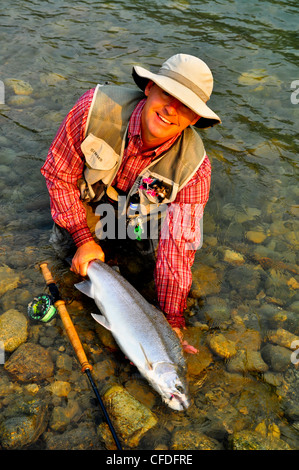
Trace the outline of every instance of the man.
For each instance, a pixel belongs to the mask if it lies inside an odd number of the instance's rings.
[[[177,54],[164,62],[156,75],[139,66],[133,66],[133,78],[143,93],[130,88],[105,85],[89,91],[82,96],[64,120],[50,148],[47,159],[41,171],[45,178],[50,195],[52,216],[55,222],[56,234],[69,234],[76,246],[76,252],[72,260],[72,271],[85,277],[89,261],[96,259],[105,260],[105,255],[98,239],[95,221],[90,222],[97,212],[93,207],[104,201],[117,202],[123,196],[126,200],[126,208],[136,196],[141,208],[135,221],[135,228],[139,234],[148,221],[158,217],[152,207],[167,209],[160,223],[159,242],[156,248],[155,282],[158,302],[167,319],[180,338],[187,352],[197,352],[183,340],[182,330],[185,326],[184,312],[192,280],[191,270],[196,249],[201,243],[200,221],[209,196],[211,167],[201,139],[192,126],[207,128],[221,122],[219,117],[206,105],[213,88],[212,72],[202,60],[188,54]]]

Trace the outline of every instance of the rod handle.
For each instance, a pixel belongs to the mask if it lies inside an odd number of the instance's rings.
[[[56,283],[55,282],[49,269],[47,263],[41,263],[40,266],[42,273],[47,285],[48,285],[52,283]]]
[[[78,359],[80,363],[82,372],[86,372],[86,369],[92,370],[92,366],[88,361],[82,345],[71,319],[66,308],[64,300],[57,300],[54,305],[57,309],[62,321],[67,334],[76,354]]]

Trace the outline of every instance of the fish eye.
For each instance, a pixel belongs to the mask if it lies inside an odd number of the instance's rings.
[[[177,387],[175,387],[178,392],[183,393],[184,391],[182,386],[178,385],[175,386]]]

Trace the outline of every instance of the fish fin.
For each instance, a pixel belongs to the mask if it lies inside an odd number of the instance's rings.
[[[89,297],[94,298],[94,290],[91,281],[88,281],[86,280],[79,283],[74,284],[75,287],[81,292]]]
[[[148,365],[149,369],[151,369],[152,371],[153,367],[152,364],[149,360],[141,343],[139,343],[141,349],[145,357],[147,365]]]
[[[97,314],[91,313],[92,317],[100,324],[104,327],[109,330],[111,330],[111,327],[108,321],[105,316]]]

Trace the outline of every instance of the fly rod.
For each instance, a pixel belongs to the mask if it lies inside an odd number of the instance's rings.
[[[66,308],[65,301],[60,296],[58,288],[46,263],[43,263],[39,265],[52,297],[45,295],[38,296],[28,307],[29,316],[34,319],[46,322],[53,318],[57,310],[59,314],[67,334],[80,363],[82,372],[86,373],[101,408],[118,450],[122,450],[122,447],[117,436],[114,428],[98,390],[91,375],[92,367],[88,361],[82,345],[78,335]]]

